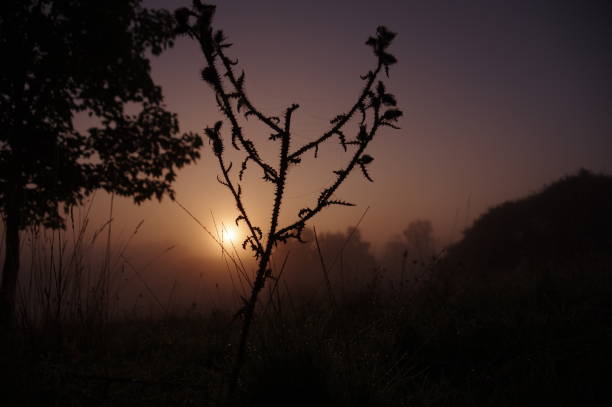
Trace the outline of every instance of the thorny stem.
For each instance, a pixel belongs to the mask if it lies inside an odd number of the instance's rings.
[[[233,196],[237,207],[240,213],[243,217],[246,223],[252,238],[254,239],[257,245],[257,250],[261,255],[263,252],[263,247],[257,233],[248,216],[242,200],[241,196],[236,189],[229,175],[229,171],[225,165],[222,155],[217,156],[219,163],[220,167],[224,176],[225,182],[222,184],[229,189]]]
[[[240,86],[233,72],[232,63],[228,57],[224,53],[222,49],[218,49],[218,53],[221,59],[226,70],[226,75],[235,89],[240,95],[246,107],[260,120],[267,125],[272,129],[280,134],[284,131],[271,119],[262,114],[259,110],[255,108],[243,90],[242,86]]]
[[[381,70],[383,65],[379,62],[375,70],[368,73],[368,81],[357,101],[351,108],[347,114],[334,125],[334,127],[315,140],[304,145],[289,155],[289,161],[297,159],[306,152],[316,147],[341,130],[363,104]],[[227,72],[226,75],[235,89],[240,95],[246,106],[255,116],[275,131],[281,134],[282,130],[271,119],[262,114],[254,107],[237,80],[233,72],[231,60],[226,56],[222,50],[219,50],[218,53],[222,61]]]
[[[264,287],[266,278],[271,275],[271,270],[268,269],[269,262],[273,247],[277,243],[276,234],[276,230],[278,226],[278,220],[283,199],[287,172],[289,164],[290,126],[291,115],[299,106],[294,104],[287,111],[285,117],[285,128],[281,135],[281,150],[279,168],[279,175],[275,184],[275,198],[272,213],[271,223],[265,250],[260,259],[256,276],[249,300],[244,309],[244,323],[239,342],[237,358],[230,378],[229,395],[234,394],[245,358],[248,338],[258,297],[261,291]]]
[[[272,179],[276,179],[276,172],[270,166],[263,162],[253,145],[244,138],[241,128],[233,111],[230,101],[220,80],[213,82],[214,89],[217,96],[221,98],[221,102],[219,106],[222,112],[230,121],[232,128],[241,144],[248,154],[250,158],[260,166],[264,172],[266,174]],[[215,57],[205,44],[206,41],[213,41],[212,37],[208,35],[209,38],[202,38],[196,35],[199,41],[207,62],[207,66],[211,69],[215,78],[220,76],[215,64]],[[219,104],[219,100],[217,97],[217,101]]]
[[[328,205],[329,200],[354,168],[357,163],[359,158],[364,151],[380,125],[375,123],[371,130],[367,141],[361,144],[354,154],[351,160],[344,170],[340,171],[336,180],[326,191],[327,191],[325,199],[319,201],[316,207],[303,216],[301,219],[283,228],[277,232],[277,238],[281,238],[282,236],[303,225]]]
[[[215,7],[194,0],[192,10],[180,9],[175,13],[178,24],[177,29],[198,40],[206,61],[206,67],[202,72],[202,78],[212,86],[221,112],[231,124],[232,144],[239,151],[237,140],[246,153],[239,176],[240,180],[249,160],[254,162],[264,171],[264,180],[273,183],[275,188],[272,208],[271,221],[264,245],[261,229],[252,223],[241,196],[241,187],[232,181],[230,174],[232,165],[226,166],[223,156],[223,144],[220,132],[222,123],[218,121],[214,128],[207,128],[206,133],[210,138],[223,175],[223,179],[218,181],[230,190],[240,215],[236,220],[244,220],[250,233],[243,245],[250,243],[258,262],[257,270],[250,295],[237,315],[243,314],[243,322],[235,362],[229,378],[227,401],[232,401],[238,385],[241,370],[246,358],[249,335],[253,321],[258,298],[272,272],[269,267],[272,251],[279,242],[284,242],[291,238],[300,239],[306,222],[327,207],[333,205],[353,205],[334,198],[334,194],[356,166],[360,166],[366,178],[371,181],[365,167],[373,158],[363,153],[381,126],[396,128],[393,124],[402,114],[398,109],[389,109],[381,114],[382,106],[396,106],[395,98],[386,92],[383,83],[379,82],[375,93],[372,88],[383,67],[388,75],[389,65],[395,64],[395,57],[385,52],[395,35],[382,26],[378,28],[376,37],[370,37],[366,44],[372,47],[378,59],[376,69],[361,77],[366,83],[356,102],[346,114],[340,115],[331,121],[333,127],[315,140],[304,145],[291,153],[291,118],[298,105],[291,105],[286,111],[282,128],[279,118],[266,116],[253,106],[244,89],[244,73],[237,79],[233,69],[237,63],[226,56],[223,50],[231,45],[224,43],[225,39],[221,31],[213,32],[211,22]],[[321,144],[337,133],[344,151],[349,144],[357,146],[348,163],[342,170],[334,171],[337,176],[334,182],[322,192],[314,208],[303,208],[298,214],[299,220],[279,229],[279,218],[283,201],[289,165],[298,165],[304,153],[314,149],[315,154]],[[245,116],[252,115],[275,132],[269,139],[280,140],[280,158],[277,170],[263,160],[259,155],[253,142],[245,137],[237,119],[242,105],[247,109]],[[342,129],[359,111],[362,116],[359,135],[347,142]],[[218,57],[225,72],[222,77],[217,68]],[[230,93],[224,88],[223,77],[229,82]],[[371,128],[367,131],[366,122],[369,116],[372,120]],[[190,16],[195,16],[197,21],[194,26],[189,23]],[[239,101],[235,112],[231,99]]]
[[[342,119],[337,122],[333,128],[324,134],[318,139],[306,144],[291,154],[289,158],[292,160],[298,158],[303,154],[308,151],[319,146],[323,142],[338,132],[349,121],[364,102],[367,96],[371,90],[372,86],[383,65],[379,62],[376,70],[368,75],[368,81],[358,100],[351,109]]]

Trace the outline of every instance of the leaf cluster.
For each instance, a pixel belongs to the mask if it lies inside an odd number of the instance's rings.
[[[102,2],[86,2],[75,0],[4,0],[0,5],[0,53],[6,62],[0,68],[0,212],[5,213],[8,202],[17,203],[21,210],[22,226],[41,223],[51,227],[62,227],[63,221],[59,208],[76,204],[95,189],[102,188],[110,192],[132,197],[137,202],[172,194],[171,185],[176,176],[176,169],[197,160],[202,142],[200,135],[191,133],[180,135],[176,115],[166,110],[161,89],[151,79],[148,53],[155,55],[172,46],[176,33],[176,21],[169,11],[142,8],[140,0],[110,0]],[[87,132],[76,128],[75,119],[88,116],[91,127]],[[126,114],[127,104],[141,108],[138,114]]]
[[[387,52],[388,47],[389,47],[396,35],[396,34],[390,31],[384,26],[379,26],[375,37],[369,37],[365,44],[372,47],[375,54],[378,58],[381,65],[384,66],[387,77],[389,74],[389,66],[394,64],[398,61],[393,55]]]

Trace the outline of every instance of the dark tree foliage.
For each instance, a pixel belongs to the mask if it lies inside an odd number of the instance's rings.
[[[3,273],[2,298],[12,314],[19,261],[19,230],[33,224],[57,229],[64,226],[63,214],[73,205],[79,204],[93,190],[102,189],[115,194],[132,197],[136,203],[166,195],[173,197],[171,186],[177,169],[199,158],[200,137],[194,134],[179,135],[177,116],[165,109],[161,89],[151,79],[148,55],[157,55],[174,43],[174,19],[167,11],[144,9],[138,0],[81,1],[77,0],[3,0],[0,4],[0,53],[3,62],[0,71],[0,209],[7,231],[5,264]],[[75,122],[78,118],[92,128],[83,131]]]
[[[612,210],[612,177],[604,174],[596,174],[582,169],[576,174],[564,177],[543,188],[536,193],[520,199],[505,202],[490,209],[478,219],[464,233],[463,239],[449,248],[441,269],[448,274],[447,279],[457,286],[465,286],[467,280],[479,281],[498,280],[512,276],[515,281],[518,275],[526,270],[532,273],[538,270],[549,270],[553,273],[559,273],[570,264],[578,264],[587,260],[594,261],[612,254]]]

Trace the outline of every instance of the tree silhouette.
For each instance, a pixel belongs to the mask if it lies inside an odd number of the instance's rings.
[[[259,263],[249,298],[245,299],[239,314],[243,316],[243,324],[237,351],[237,357],[228,387],[230,397],[234,395],[245,356],[249,333],[254,315],[258,297],[268,279],[275,278],[270,268],[270,257],[275,246],[291,239],[301,239],[305,224],[324,209],[333,206],[353,206],[335,196],[339,187],[356,168],[360,169],[365,178],[372,181],[366,168],[374,159],[364,152],[380,128],[385,126],[397,128],[395,124],[402,114],[396,107],[395,97],[388,93],[382,81],[376,81],[383,70],[388,75],[390,66],[397,60],[386,51],[396,35],[383,27],[379,27],[376,36],[368,38],[366,44],[372,48],[377,60],[376,67],[364,75],[365,86],[350,109],[331,120],[331,128],[312,141],[292,150],[292,117],[299,105],[293,104],[286,109],[281,117],[269,117],[256,108],[245,92],[245,73],[236,74],[236,62],[225,53],[230,46],[222,31],[213,29],[212,22],[215,10],[214,6],[194,0],[192,9],[180,8],[175,13],[178,31],[197,40],[207,63],[201,73],[202,79],[211,86],[215,94],[217,105],[231,128],[229,132],[232,147],[245,155],[237,175],[232,174],[232,162],[228,163],[224,154],[226,144],[222,129],[223,120],[205,129],[222,174],[218,181],[229,189],[232,195],[239,213],[235,223],[244,222],[248,230],[248,235],[242,246],[251,248]],[[334,172],[335,178],[330,185],[323,188],[316,202],[300,210],[292,221],[282,226],[279,221],[289,168],[298,166],[306,153],[313,152],[316,158],[319,147],[336,137],[341,146],[349,155],[344,165]],[[253,223],[243,199],[241,182],[249,164],[256,166],[262,172],[262,178],[274,186],[270,224],[265,233],[263,228]],[[278,163],[270,163],[261,157],[255,142],[246,135],[240,124],[240,115],[254,117],[272,131],[269,141],[278,144],[279,154]],[[351,138],[346,134],[346,124],[356,123],[355,136]]]
[[[301,298],[314,298],[313,294],[321,288],[326,286],[326,292],[321,293],[328,297],[333,305],[337,301],[349,300],[359,292],[363,291],[376,274],[377,262],[371,250],[371,244],[365,240],[357,228],[350,227],[344,232],[326,232],[318,234],[316,238],[313,230],[306,228],[303,233],[303,237],[307,244],[296,241],[290,241],[286,244],[278,247],[274,254],[277,264],[283,267],[283,279],[291,293],[293,302]]]
[[[407,244],[409,255],[413,260],[416,260],[422,263],[431,261],[435,253],[435,245],[433,235],[433,228],[431,222],[428,220],[416,220],[411,222],[403,232],[403,235]]]
[[[454,278],[458,280],[468,275],[478,275],[478,280],[484,280],[483,276],[515,274],[523,269],[552,269],[564,267],[583,258],[595,257],[610,253],[612,242],[610,231],[612,227],[612,176],[594,173],[582,168],[578,173],[566,176],[544,187],[540,191],[516,200],[504,202],[491,208],[477,219],[464,233],[463,239],[451,246],[445,259],[446,267],[460,266],[461,274],[454,270]]]
[[[177,116],[165,110],[161,89],[151,80],[148,53],[156,55],[174,44],[174,20],[168,11],[144,9],[140,0],[111,0],[100,2],[37,0],[4,0],[0,6],[0,52],[3,62],[0,72],[0,208],[6,228],[6,251],[1,293],[3,320],[10,319],[14,312],[15,293],[19,264],[19,230],[35,224],[57,229],[64,225],[63,214],[93,191],[100,188],[115,194],[132,197],[137,204],[154,197],[173,196],[171,185],[176,176],[175,169],[198,159],[202,139],[194,134],[179,135]],[[91,127],[82,131],[83,122]]]

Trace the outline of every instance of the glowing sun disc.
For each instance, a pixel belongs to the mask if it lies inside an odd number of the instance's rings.
[[[224,228],[222,231],[222,236],[224,241],[229,242],[235,242],[238,238],[238,231],[232,228]]]

